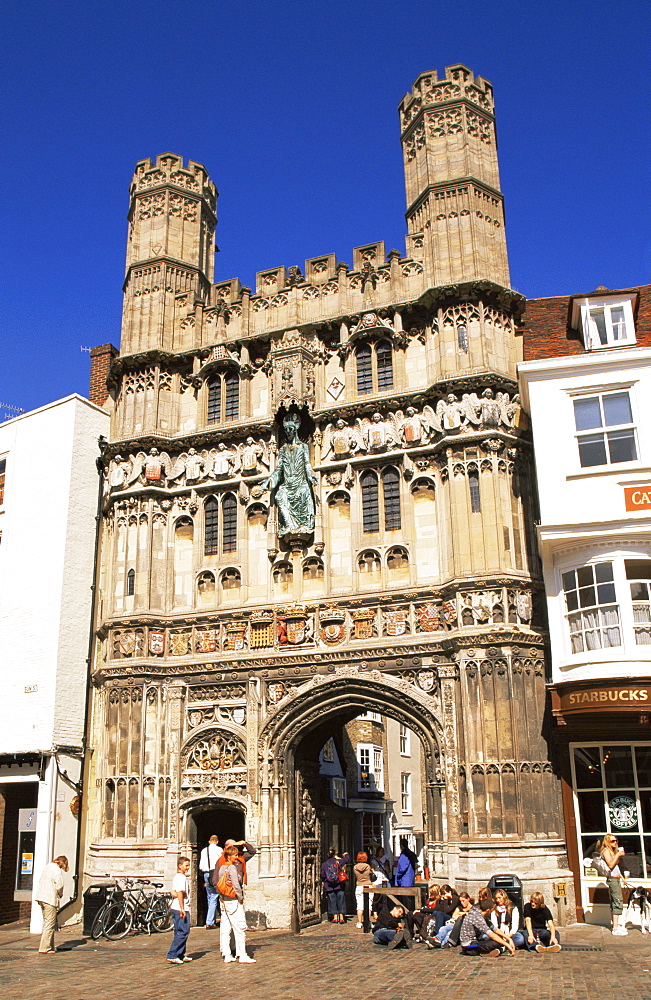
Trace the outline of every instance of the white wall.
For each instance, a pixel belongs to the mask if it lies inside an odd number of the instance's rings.
[[[547,596],[554,682],[598,678],[647,677],[651,667],[651,646],[636,645],[624,571],[624,559],[651,559],[651,510],[626,511],[624,487],[641,485],[651,490],[651,350],[641,348],[619,349],[527,362],[518,366],[524,405],[531,415],[540,504],[539,537]],[[622,622],[622,645],[572,654],[562,583],[562,572],[597,560],[612,561],[616,576],[617,594]],[[600,393],[628,388],[636,431],[637,461],[586,468],[580,466],[573,407],[576,392]]]
[[[5,502],[0,509],[0,648],[2,652],[0,699],[7,708],[0,732],[0,753],[19,753],[49,749],[55,744],[80,746],[82,739],[98,480],[95,462],[100,434],[108,435],[109,415],[80,396],[71,396],[0,425],[0,458],[6,458]]]

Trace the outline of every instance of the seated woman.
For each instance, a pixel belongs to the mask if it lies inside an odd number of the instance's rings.
[[[495,905],[491,913],[490,918],[493,929],[499,930],[511,939],[516,948],[525,948],[524,935],[519,931],[520,921],[519,911],[503,889],[495,889],[493,896]]]
[[[440,886],[436,884],[429,887],[427,902],[420,909],[413,912],[414,932],[414,940],[418,942],[422,941],[424,937],[423,926],[426,930],[427,934],[432,935],[445,923],[445,915],[441,913],[437,914],[436,905],[440,897]],[[438,917],[434,926],[430,927],[430,922],[436,918]]]

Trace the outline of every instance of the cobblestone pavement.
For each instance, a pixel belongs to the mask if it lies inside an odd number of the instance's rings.
[[[178,967],[164,962],[171,935],[135,936],[120,942],[94,941],[83,938],[80,927],[66,928],[57,934],[57,954],[44,956],[37,954],[38,938],[19,925],[0,927],[0,995],[21,1000],[168,1000],[335,1000],[431,1000],[436,994],[448,1000],[478,1000],[495,995],[505,1000],[651,1000],[651,936],[632,928],[627,937],[615,938],[601,928],[578,925],[564,929],[565,948],[558,954],[540,955],[518,952],[514,958],[484,959],[460,956],[457,950],[431,951],[418,944],[411,950],[389,950],[377,946],[352,923],[342,927],[323,924],[295,936],[279,932],[248,933],[249,952],[258,960],[256,965],[223,964],[218,953],[218,932],[193,927],[187,952],[195,961]]]

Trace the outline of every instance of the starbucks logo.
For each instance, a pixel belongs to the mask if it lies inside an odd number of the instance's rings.
[[[609,811],[611,824],[615,829],[622,830],[629,830],[633,828],[637,825],[637,808],[635,800],[631,797],[626,795],[619,795],[610,800],[609,805]]]

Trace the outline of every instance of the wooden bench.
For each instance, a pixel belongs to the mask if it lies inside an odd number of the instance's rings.
[[[424,895],[428,889],[428,882],[416,883],[413,887],[383,887],[365,886],[363,890],[363,930],[365,934],[371,931],[370,910],[370,896],[379,895],[387,896],[394,904],[404,906],[404,901],[409,897],[413,899],[412,911],[416,909],[417,900],[422,905]]]

